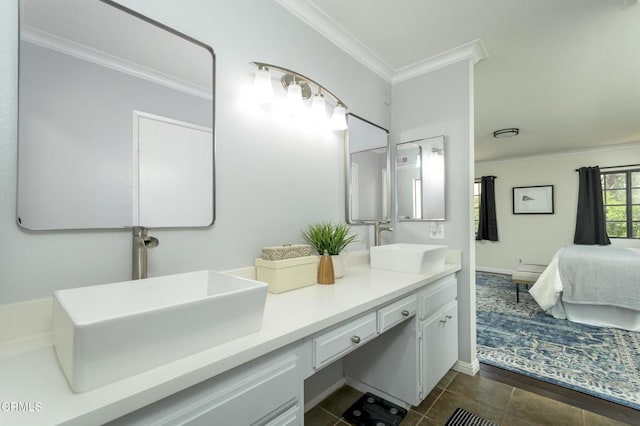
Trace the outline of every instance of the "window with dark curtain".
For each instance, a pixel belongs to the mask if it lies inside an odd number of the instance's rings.
[[[479,224],[480,194],[481,196],[480,187],[480,179],[475,179],[474,182],[474,232],[477,236],[477,232]]]
[[[482,176],[480,183],[481,186],[480,191],[479,220],[478,229],[476,236],[476,240],[481,240],[498,241],[498,232],[495,202],[495,176]]]
[[[583,167],[578,170],[579,174],[579,184],[578,201],[575,232],[574,237],[574,244],[589,245],[608,245],[610,242],[606,230],[606,220],[603,203],[601,178],[599,166],[593,167]]]
[[[611,167],[618,170],[607,172],[603,172],[601,167],[601,177],[603,193],[603,198],[606,221],[606,231],[609,238],[627,238],[640,239],[640,169],[620,169],[616,167]]]

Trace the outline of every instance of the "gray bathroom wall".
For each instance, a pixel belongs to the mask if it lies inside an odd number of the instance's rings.
[[[462,271],[458,273],[459,333],[459,359],[468,368],[477,363],[475,344],[475,253],[473,234],[473,172],[474,168],[473,117],[473,65],[465,60],[397,84],[393,86],[393,100],[391,136],[392,144],[442,135],[445,135],[446,158],[445,167],[446,215],[444,239],[430,239],[429,234],[429,222],[398,222],[394,224],[395,231],[384,236],[394,241],[435,244],[442,244],[462,250]]]
[[[344,221],[344,150],[342,132],[321,133],[273,115],[246,102],[245,94],[252,88],[254,68],[249,61],[275,63],[312,77],[343,99],[350,111],[388,128],[391,114],[384,100],[390,91],[390,85],[276,3],[257,0],[226,2],[195,0],[188,2],[158,2],[151,0],[129,0],[125,5],[212,46],[217,56],[216,114],[216,223],[209,229],[152,230],[151,234],[159,238],[161,244],[149,253],[149,275],[154,276],[203,269],[228,269],[252,265],[262,246],[300,242],[300,231],[309,224],[323,220]],[[127,280],[131,273],[131,236],[128,230],[32,232],[19,229],[15,221],[16,207],[18,1],[2,0],[0,4],[0,304],[50,296],[57,289]],[[370,227],[355,227],[362,240],[350,249],[366,248]]]

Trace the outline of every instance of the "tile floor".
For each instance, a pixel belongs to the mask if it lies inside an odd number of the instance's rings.
[[[625,424],[582,409],[578,408],[514,387],[477,375],[473,377],[450,371],[419,406],[411,408],[400,426],[427,426],[444,425],[455,409],[461,407],[498,424],[507,426],[574,425],[592,426]],[[362,393],[348,386],[344,386],[305,414],[305,426],[350,425],[341,416],[344,411],[360,397]]]

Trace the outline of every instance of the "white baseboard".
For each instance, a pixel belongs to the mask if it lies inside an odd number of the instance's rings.
[[[474,358],[471,363],[462,362],[458,360],[452,369],[456,371],[467,375],[474,376],[479,372],[480,368],[478,359]]]
[[[315,397],[309,401],[305,403],[304,408],[305,413],[317,405],[334,392],[341,388],[341,387],[345,385],[345,379],[344,377],[339,380],[330,386]]]
[[[412,405],[369,385],[351,377],[347,376],[346,379],[346,384],[364,393],[372,393],[376,395],[401,407],[409,409]]]
[[[512,275],[514,271],[515,270],[497,268],[482,266],[476,266],[476,271],[481,272],[495,273],[499,274]]]

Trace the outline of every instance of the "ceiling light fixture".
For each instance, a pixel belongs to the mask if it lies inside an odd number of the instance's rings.
[[[257,62],[250,63],[257,67],[254,83],[255,96],[257,101],[262,104],[273,101],[274,97],[270,71],[282,72],[281,83],[286,92],[286,100],[290,110],[295,113],[299,112],[304,106],[304,100],[312,98],[312,86],[317,90],[311,102],[311,114],[315,123],[320,124],[328,122],[326,101],[327,97],[335,105],[330,122],[332,130],[347,130],[346,114],[347,108],[343,101],[325,87],[305,76],[289,69],[269,64]]]
[[[513,137],[519,134],[519,129],[517,128],[507,128],[503,129],[500,129],[493,132],[494,139],[495,138],[508,138]]]

